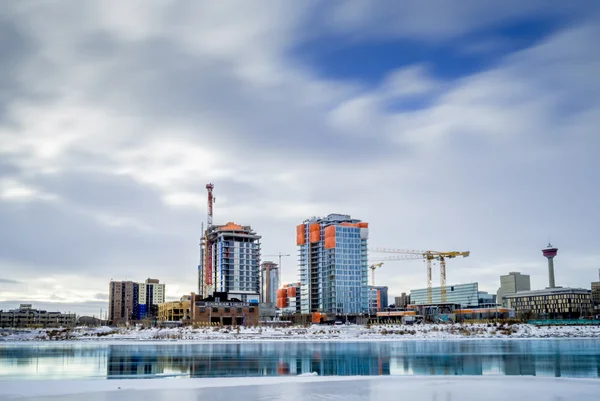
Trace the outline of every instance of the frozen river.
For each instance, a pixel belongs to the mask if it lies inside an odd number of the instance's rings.
[[[288,376],[315,372],[320,376],[450,375],[509,375],[600,378],[600,340],[594,339],[535,340],[490,340],[367,342],[263,342],[198,344],[182,343],[150,343],[115,344],[95,342],[74,342],[0,343],[0,380],[29,379],[51,380],[58,379],[115,379],[181,377],[194,378],[244,376]]]

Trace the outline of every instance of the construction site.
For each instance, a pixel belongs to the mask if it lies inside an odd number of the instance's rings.
[[[296,244],[298,248],[298,282],[281,287],[279,283],[281,258],[290,255],[281,253],[267,256],[279,256],[279,265],[270,261],[261,262],[261,237],[249,226],[230,222],[220,225],[213,222],[213,213],[215,201],[213,184],[207,184],[207,211],[206,230],[203,223],[200,245],[200,261],[198,267],[198,293],[210,298],[214,293],[227,294],[228,298],[270,306],[275,310],[274,320],[288,320],[304,323],[365,323],[372,320],[433,321],[454,321],[458,317],[507,316],[509,312],[506,308],[493,308],[481,301],[477,283],[446,286],[447,261],[470,256],[470,251],[415,250],[368,247],[369,224],[349,215],[335,214],[307,219],[296,227]],[[427,287],[411,291],[411,304],[400,308],[388,308],[387,287],[375,286],[376,272],[390,261],[423,260]],[[439,287],[433,287],[433,264],[439,265],[440,278]]]
[[[208,205],[207,228],[203,232],[200,245],[200,262],[198,266],[198,291],[204,297],[210,297],[214,292],[227,293],[229,297],[238,299],[244,302],[259,302],[261,293],[260,266],[261,254],[260,241],[261,237],[249,226],[244,226],[229,222],[224,225],[213,225],[213,205],[215,201],[213,194],[213,183],[206,186],[208,197]]]

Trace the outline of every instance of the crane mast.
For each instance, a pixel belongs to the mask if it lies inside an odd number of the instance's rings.
[[[455,258],[459,256],[466,257],[470,256],[470,251],[454,251],[446,252],[426,250],[427,251],[395,249],[388,248],[375,248],[369,249],[371,252],[382,253],[392,253],[397,254],[396,256],[384,258],[379,258],[375,261],[389,260],[424,259],[427,263],[427,293],[428,303],[432,303],[433,294],[432,293],[432,261],[435,260],[440,262],[440,288],[441,302],[445,303],[447,299],[446,278],[446,259]]]

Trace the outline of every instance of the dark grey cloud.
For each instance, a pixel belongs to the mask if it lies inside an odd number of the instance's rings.
[[[6,117],[7,107],[16,97],[20,97],[29,92],[28,88],[23,86],[19,78],[19,69],[34,49],[31,39],[14,22],[6,13],[0,13],[0,54],[3,54],[0,58],[0,122],[4,121]]]
[[[55,275],[61,272],[94,273],[98,268],[102,268],[104,273],[116,276],[124,272],[124,268],[168,266],[175,261],[164,251],[169,249],[177,254],[184,254],[187,240],[191,243],[195,240],[185,238],[185,231],[178,232],[169,227],[159,225],[149,232],[142,232],[134,227],[122,226],[113,227],[100,223],[88,214],[76,211],[68,205],[57,203],[30,202],[25,205],[15,204],[8,204],[0,208],[0,219],[5,223],[0,230],[0,238],[4,244],[0,253],[0,260],[25,265],[24,270],[46,270],[50,267]],[[152,213],[161,213],[160,209],[147,213],[148,220],[152,219]],[[186,218],[176,219],[182,227],[186,225]]]
[[[94,296],[95,299],[103,301],[108,301],[109,297],[110,296],[106,293],[96,293]]]
[[[0,278],[0,284],[21,284],[21,281],[15,280],[10,279]]]

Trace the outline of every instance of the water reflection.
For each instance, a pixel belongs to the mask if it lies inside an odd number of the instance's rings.
[[[600,377],[600,340],[563,340],[491,341],[479,340],[475,341],[429,341],[334,343],[277,343],[209,344],[150,344],[128,345],[86,344],[50,344],[41,346],[9,345],[0,348],[0,378],[85,378],[102,377],[115,378],[176,376],[197,377],[295,375],[312,372],[324,375],[531,375],[565,377]]]

